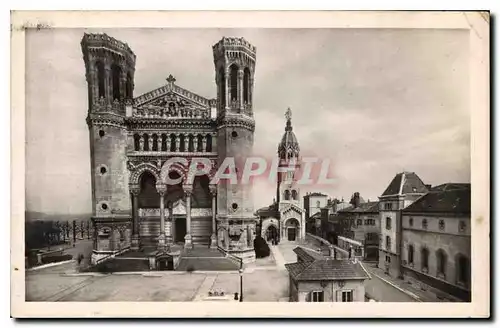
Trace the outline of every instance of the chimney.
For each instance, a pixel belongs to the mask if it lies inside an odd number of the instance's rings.
[[[359,192],[355,192],[352,197],[350,202],[353,206],[354,208],[358,208],[360,204],[360,196]]]
[[[430,184],[426,184],[425,186],[429,191],[432,187],[432,185]]]

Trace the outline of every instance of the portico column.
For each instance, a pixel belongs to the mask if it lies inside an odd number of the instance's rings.
[[[212,197],[212,231],[210,243],[210,247],[213,248],[217,248],[217,240],[216,219],[216,205],[217,189],[217,185],[210,185],[209,187],[210,193]]]
[[[158,249],[161,250],[165,250],[165,240],[166,242],[165,233],[165,212],[164,197],[166,193],[167,187],[165,184],[157,184],[156,186],[158,194],[160,195],[160,230],[158,242]]]
[[[192,186],[184,186],[184,190],[186,198],[186,229],[185,244],[185,248],[192,248],[191,224],[191,204]]]
[[[132,185],[134,186],[129,186],[129,190],[132,198],[132,221],[133,219],[132,228],[131,249],[134,250],[138,250],[140,245],[139,238],[139,224],[138,201],[138,196],[140,192],[140,186],[138,185]]]

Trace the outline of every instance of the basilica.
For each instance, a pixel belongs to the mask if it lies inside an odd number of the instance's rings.
[[[250,186],[242,184],[210,183],[217,168],[227,156],[243,160],[252,152],[255,124],[252,105],[256,56],[256,48],[242,38],[224,37],[212,47],[217,94],[215,98],[208,98],[194,93],[178,85],[176,79],[171,75],[155,89],[140,95],[134,95],[136,55],[128,45],[105,34],[85,34],[81,42],[88,89],[88,124],[90,140],[93,222],[95,230],[93,253],[93,262],[126,251],[140,251],[148,248],[166,252],[174,245],[187,249],[200,248],[214,249],[249,262],[255,259],[253,243],[256,233],[256,220]],[[213,170],[205,175],[188,180],[187,171],[190,159],[197,157],[209,159]],[[290,195],[285,198],[291,206],[298,196],[289,177],[283,177],[282,190]],[[173,157],[185,158],[187,165],[181,164],[166,166],[164,162]],[[283,157],[298,155],[293,148],[283,150]],[[175,185],[166,184],[167,178],[178,181]],[[294,138],[290,125],[288,136]]]

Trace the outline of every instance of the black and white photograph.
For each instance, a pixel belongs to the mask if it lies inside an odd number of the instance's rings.
[[[361,309],[384,306],[407,306],[409,312],[423,306],[447,306],[459,316],[471,314],[473,303],[489,303],[488,286],[478,282],[489,270],[489,132],[488,99],[473,87],[488,87],[488,12],[441,13],[452,26],[439,28],[423,18],[424,13],[384,13],[404,16],[394,22],[421,22],[419,27],[356,27],[357,17],[349,28],[321,25],[237,27],[213,24],[205,27],[150,26],[146,17],[144,27],[57,26],[57,21],[42,20],[11,33],[23,35],[23,111],[18,121],[23,138],[11,142],[24,147],[18,172],[24,184],[12,219],[21,223],[12,232],[13,264],[21,269],[16,279],[18,300],[30,308],[57,301],[63,318],[65,306],[88,303],[94,310],[107,302],[126,302],[137,309],[123,315],[133,315],[151,304],[186,302],[194,316],[216,316],[203,307],[230,308],[237,317],[239,308],[253,302],[255,316],[268,302],[297,315],[295,303],[365,303]]]

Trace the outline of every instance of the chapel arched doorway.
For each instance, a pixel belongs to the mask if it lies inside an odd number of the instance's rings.
[[[288,241],[295,241],[299,239],[300,237],[299,232],[300,234],[300,225],[298,220],[294,218],[290,218],[292,219],[287,220],[285,225],[285,229],[286,237]]]

